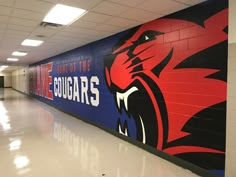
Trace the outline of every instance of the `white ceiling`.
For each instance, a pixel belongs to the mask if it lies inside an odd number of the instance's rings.
[[[78,47],[103,38],[146,22],[182,9],[186,8],[204,1],[206,0],[0,0],[0,64],[11,64],[5,60],[11,55],[13,51],[25,51],[29,53],[28,56],[20,57],[18,62],[10,65],[27,65],[50,57]],[[88,13],[78,20],[69,26],[54,28],[48,27],[44,28],[39,25],[46,14],[56,3],[61,3],[67,5],[83,8],[89,11]],[[45,40],[45,43],[39,47],[29,47],[21,46],[21,43],[25,38]],[[41,38],[37,37],[37,35],[44,35],[45,37]]]

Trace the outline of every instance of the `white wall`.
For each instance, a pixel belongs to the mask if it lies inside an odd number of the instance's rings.
[[[230,10],[229,17],[229,43],[228,70],[228,75],[227,96],[227,104],[226,135],[226,177],[236,177],[236,165],[235,167],[236,161],[236,19],[235,21],[236,13],[236,1],[234,0],[230,0],[229,3]]]
[[[227,115],[226,124],[227,122],[226,131],[226,177],[236,177],[236,170],[235,166],[236,162],[236,77],[236,43],[232,44],[229,44],[229,50],[228,71],[228,78],[227,99]]]
[[[19,91],[24,93],[29,94],[29,68],[27,67],[23,67],[16,70],[17,71],[12,72],[12,88],[13,88]]]
[[[12,77],[11,73],[8,73],[0,72],[0,76],[4,76],[4,87],[12,87]]]

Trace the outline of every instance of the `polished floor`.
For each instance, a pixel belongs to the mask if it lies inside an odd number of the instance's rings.
[[[45,104],[30,98],[11,89],[0,89],[0,177],[16,177],[20,176],[25,177],[98,177],[102,176],[109,177],[197,177],[190,171],[177,166],[116,137],[107,133],[102,130],[61,112]]]

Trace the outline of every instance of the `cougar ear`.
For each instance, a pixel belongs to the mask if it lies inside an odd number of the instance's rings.
[[[228,26],[228,9],[229,8],[225,9],[209,18],[204,22],[205,28],[216,30],[214,29],[218,28],[219,30],[223,30]],[[227,20],[225,20],[226,18]]]

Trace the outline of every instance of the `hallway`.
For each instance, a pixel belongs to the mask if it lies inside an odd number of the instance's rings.
[[[69,115],[63,113],[45,104],[30,98],[11,89],[0,89],[0,168],[2,177],[17,177],[15,176],[34,177],[97,177],[101,176],[112,177],[192,177],[197,176],[192,173],[154,155],[113,136],[100,129],[76,119]]]

